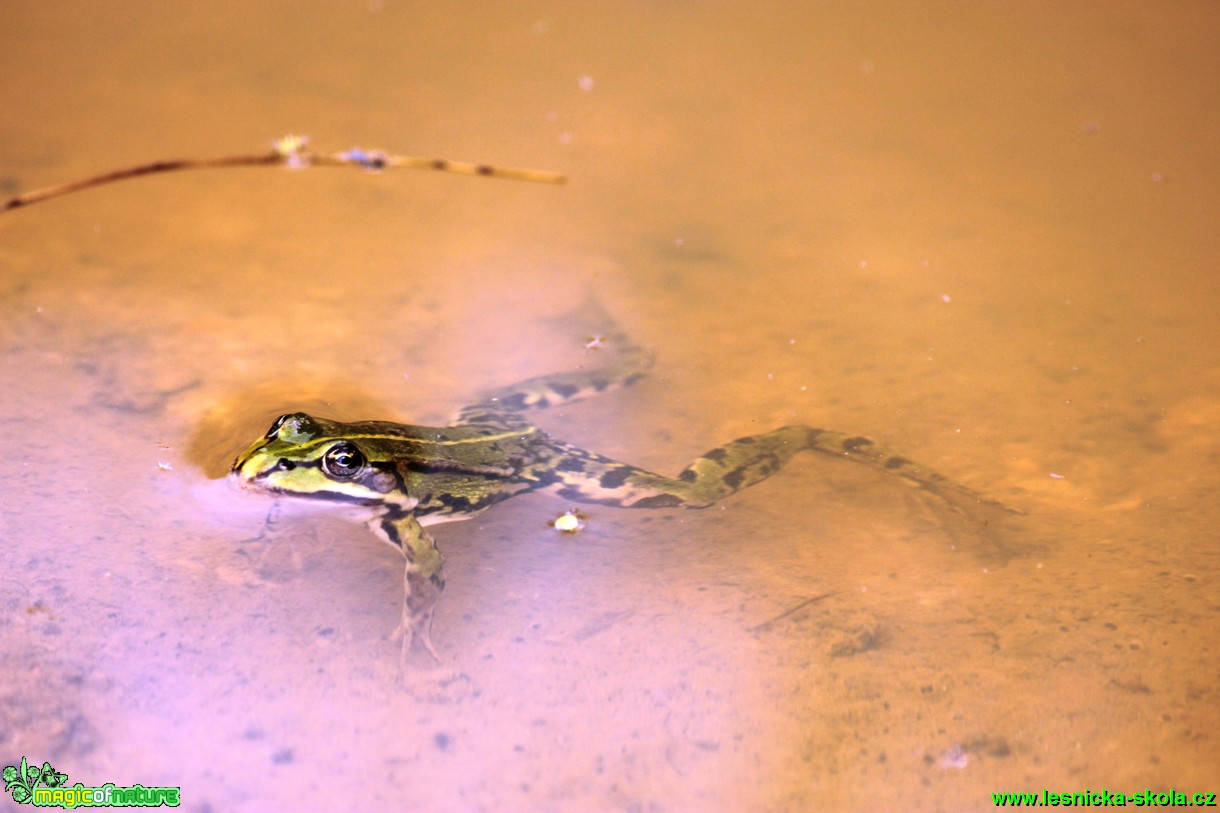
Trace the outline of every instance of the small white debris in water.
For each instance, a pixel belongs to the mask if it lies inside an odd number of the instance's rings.
[[[942,294],[940,298],[943,302],[947,303],[951,301],[951,296],[947,294]]]
[[[586,528],[585,517],[579,510],[570,509],[559,516],[549,523],[551,527],[560,532],[572,534],[576,533]]]
[[[1053,473],[1049,473],[1049,477],[1053,479],[1065,479],[1065,475],[1060,474],[1051,472]]]
[[[594,86],[594,79],[588,75],[581,75],[578,80],[578,85],[581,90],[586,91],[591,91]]]
[[[963,747],[959,744],[955,744],[942,752],[938,760],[938,765],[943,769],[964,769],[969,764],[969,756]]]
[[[157,463],[159,470],[167,471],[171,471],[173,467],[171,463],[162,461]]]

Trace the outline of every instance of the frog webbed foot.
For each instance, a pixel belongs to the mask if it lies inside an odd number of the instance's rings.
[[[399,670],[397,682],[401,689],[417,700],[434,704],[450,704],[462,702],[480,693],[469,675],[462,671],[441,667],[428,669]]]
[[[408,561],[404,576],[404,599],[400,623],[391,635],[390,640],[401,640],[401,663],[405,666],[414,641],[418,640],[437,663],[442,661],[431,640],[431,628],[434,612],[443,590],[443,576],[438,572],[426,577]]]
[[[476,693],[469,677],[463,672],[441,666],[441,658],[434,648],[430,635],[434,611],[443,590],[443,578],[439,572],[426,576],[408,562],[404,578],[405,594],[401,622],[391,636],[392,641],[401,639],[401,646],[397,681],[406,691],[417,699],[433,703],[458,703]],[[414,667],[407,664],[414,641],[419,641],[438,665],[429,668],[416,663]]]
[[[263,526],[255,536],[239,540],[237,554],[252,561],[256,580],[262,582],[281,582],[285,580],[281,561],[283,550],[287,550],[292,571],[299,572],[304,568],[300,550],[293,542],[298,533],[308,533],[316,538],[316,529],[310,527],[307,531],[294,527],[284,519],[283,501],[278,499],[273,501],[266,515]],[[280,547],[283,542],[289,543],[284,548]]]

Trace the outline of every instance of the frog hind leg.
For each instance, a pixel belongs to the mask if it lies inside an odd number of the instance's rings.
[[[402,640],[401,658],[404,665],[414,641],[418,640],[437,662],[441,660],[432,643],[430,635],[433,616],[445,585],[443,568],[444,559],[431,536],[421,525],[413,514],[393,509],[384,515],[369,521],[369,527],[379,537],[401,551],[406,559],[404,574],[404,600],[400,623],[391,636],[391,640]]]
[[[539,376],[481,393],[476,401],[462,408],[452,425],[498,425],[516,427],[527,423],[520,413],[533,409],[544,409],[592,397],[633,384],[648,374],[654,363],[654,357],[649,351],[636,344],[598,308],[597,323],[605,329],[586,340],[585,356],[588,362],[575,371]]]
[[[902,478],[907,484],[927,491],[956,512],[969,515],[973,504],[980,503],[1018,513],[987,499],[928,468],[876,445],[868,438],[804,426],[793,425],[762,434],[740,438],[708,452],[689,464],[676,478],[669,478],[563,444],[562,460],[547,474],[551,481],[540,484],[572,501],[636,508],[705,508],[740,490],[761,482],[782,468],[795,455],[806,450],[856,462]]]

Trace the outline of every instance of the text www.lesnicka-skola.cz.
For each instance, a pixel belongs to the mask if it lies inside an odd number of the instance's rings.
[[[1149,789],[1133,794],[1118,793],[1104,789],[1059,793],[1044,789],[1039,793],[992,793],[993,802],[998,807],[1046,807],[1127,806],[1150,807],[1216,807],[1216,793],[1196,793],[1190,794],[1171,788],[1165,791],[1153,791]]]

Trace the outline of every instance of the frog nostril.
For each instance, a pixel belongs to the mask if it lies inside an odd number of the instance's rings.
[[[276,465],[279,470],[290,471],[296,467],[296,464],[285,458],[281,458]]]

